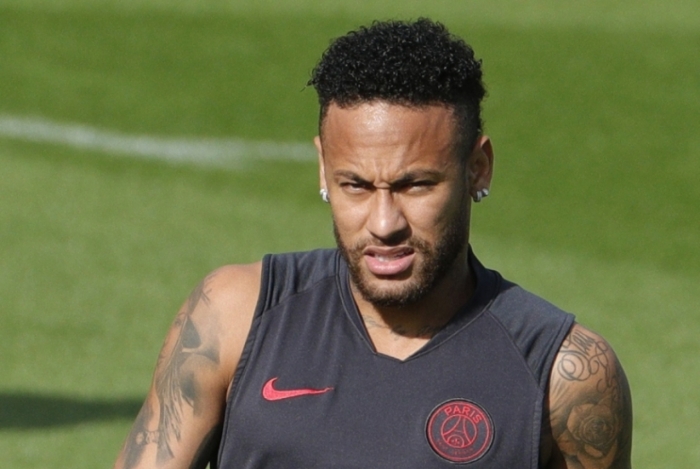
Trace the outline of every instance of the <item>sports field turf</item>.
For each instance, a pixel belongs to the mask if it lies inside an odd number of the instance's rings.
[[[283,159],[289,151],[279,144],[309,142],[315,133],[317,112],[313,90],[304,89],[309,72],[330,39],[374,18],[432,16],[472,43],[483,61],[489,92],[485,113],[498,158],[492,196],[475,209],[473,244],[483,262],[577,315],[580,322],[603,334],[613,344],[628,373],[635,405],[634,468],[700,468],[700,215],[700,21],[696,0],[559,2],[555,0],[511,1],[406,0],[387,7],[372,2],[289,0],[242,1],[206,0],[0,0],[0,468],[86,468],[110,467],[147,389],[161,340],[180,303],[203,275],[220,264],[258,260],[264,253],[333,245],[327,208],[318,197],[313,152],[306,161]],[[59,143],[36,142],[38,121],[56,126],[88,126],[92,136],[118,135],[118,142],[133,142],[136,136],[161,139],[238,139],[254,150],[261,141],[275,143],[273,159],[243,158],[219,164],[197,161],[177,165],[129,154],[127,147],[109,152]]]

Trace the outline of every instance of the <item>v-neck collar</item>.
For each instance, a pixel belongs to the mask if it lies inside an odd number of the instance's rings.
[[[399,362],[408,362],[428,353],[448,340],[460,330],[467,326],[483,312],[494,298],[500,282],[500,277],[496,272],[486,269],[479,261],[473,253],[470,245],[468,255],[468,261],[472,272],[475,276],[476,283],[474,291],[471,297],[465,305],[461,307],[445,326],[439,331],[424,345],[414,353],[403,360],[380,353],[376,349],[367,331],[358,308],[352,294],[350,282],[350,276],[348,267],[340,252],[336,250],[336,282],[346,315],[371,352],[379,356]]]

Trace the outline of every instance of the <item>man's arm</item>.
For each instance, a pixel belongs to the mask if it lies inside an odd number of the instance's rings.
[[[548,410],[545,434],[543,438],[543,445],[551,444],[551,454],[547,469],[629,469],[631,465],[632,409],[630,389],[624,372],[611,347],[602,337],[579,325],[575,324],[562,344],[551,371],[547,404]]]
[[[195,469],[206,467],[218,446],[227,392],[247,336],[258,295],[260,276],[260,263],[248,266],[231,266],[220,269],[207,276],[193,292],[180,310],[169,331],[159,356],[150,390],[115,464],[115,469],[174,468]]]

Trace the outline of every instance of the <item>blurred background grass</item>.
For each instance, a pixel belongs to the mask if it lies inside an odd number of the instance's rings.
[[[486,124],[498,156],[492,196],[477,208],[473,225],[475,250],[488,265],[577,315],[580,321],[610,339],[627,370],[635,399],[635,468],[700,467],[700,402],[699,225],[700,124],[700,22],[694,1],[553,2],[413,0],[395,3],[332,1],[0,0],[0,115],[91,125],[128,134],[305,142],[315,135],[317,112],[313,90],[304,89],[310,70],[331,38],[376,18],[434,17],[468,40],[483,60],[489,95],[485,107]],[[232,169],[158,163],[0,136],[0,466],[19,468],[110,466],[146,391],[163,335],[180,303],[203,275],[220,264],[256,260],[265,253],[333,245],[327,208],[318,201],[313,154],[307,162],[251,161]]]

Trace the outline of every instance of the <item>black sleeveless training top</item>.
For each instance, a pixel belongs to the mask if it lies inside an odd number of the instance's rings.
[[[219,469],[325,469],[329,468],[380,469],[424,469],[460,466],[471,469],[537,469],[543,401],[553,360],[574,318],[501,277],[497,272],[485,269],[470,253],[470,261],[477,278],[476,290],[469,303],[419,351],[403,361],[375,352],[351,295],[347,266],[337,250],[319,250],[310,252],[265,256],[263,263],[261,289],[253,324],[234,378],[234,384],[228,400],[218,459]]]

